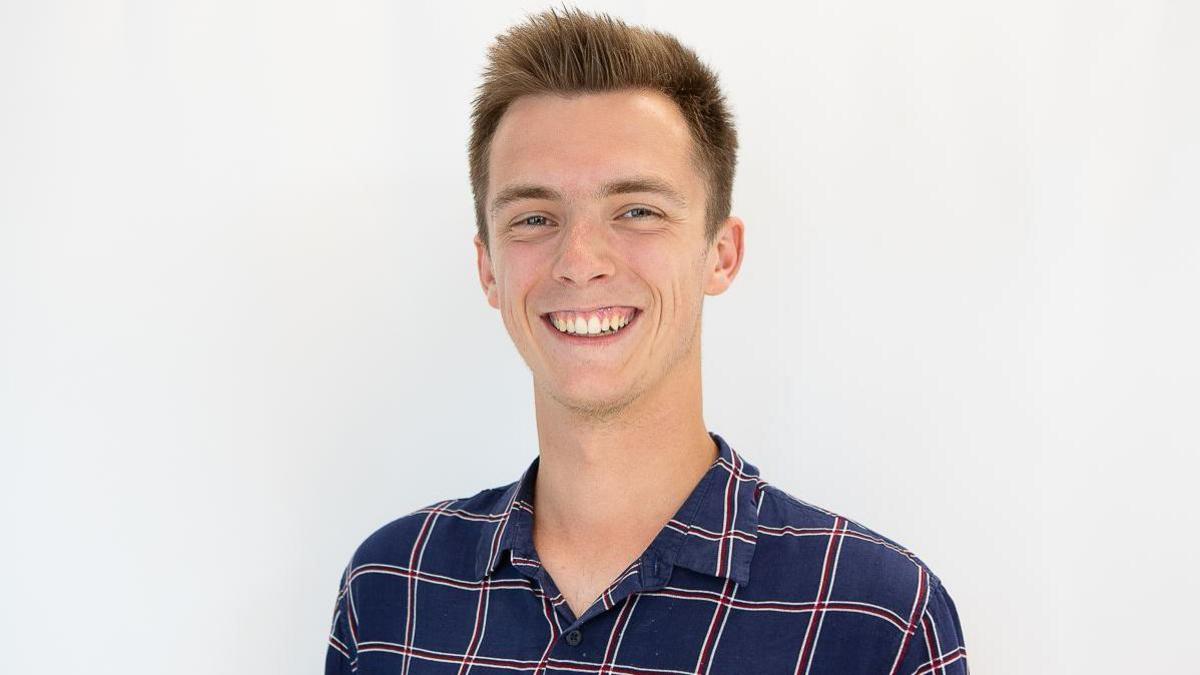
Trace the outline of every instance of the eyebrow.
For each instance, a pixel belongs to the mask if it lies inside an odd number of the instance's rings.
[[[619,194],[642,193],[655,193],[667,198],[683,208],[687,208],[687,201],[683,194],[666,181],[652,176],[634,176],[605,182],[594,195],[597,200]],[[515,202],[528,199],[540,199],[554,201],[563,201],[562,194],[550,187],[533,184],[515,184],[500,190],[492,202],[490,212],[493,216],[501,209]]]

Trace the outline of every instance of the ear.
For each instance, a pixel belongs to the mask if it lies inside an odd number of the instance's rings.
[[[744,255],[744,222],[736,216],[731,216],[724,221],[712,246],[709,257],[711,266],[706,269],[707,277],[704,290],[707,295],[719,295],[729,287],[739,271]]]
[[[477,253],[477,264],[480,283],[490,306],[499,310],[498,291],[489,253],[478,234],[473,237]]]

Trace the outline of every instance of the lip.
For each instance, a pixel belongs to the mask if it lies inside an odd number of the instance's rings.
[[[604,309],[615,308],[621,308],[632,309],[639,313],[641,309],[635,306],[617,305],[603,305],[601,306],[595,306],[588,308],[567,308],[554,310],[550,310],[541,314],[542,317],[547,317],[550,313],[561,312],[587,313]]]
[[[559,331],[552,323],[548,314],[542,315],[542,322],[553,335],[571,345],[599,347],[612,344],[622,339],[630,329],[634,327],[643,313],[641,309],[635,308],[629,322],[616,333],[597,337],[584,337]]]

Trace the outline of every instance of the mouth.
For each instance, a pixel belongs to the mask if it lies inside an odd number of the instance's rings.
[[[595,347],[609,345],[620,340],[637,324],[643,311],[637,308],[632,308],[632,313],[625,312],[614,314],[610,317],[602,312],[599,321],[599,332],[593,333],[589,329],[593,325],[576,322],[573,327],[568,320],[560,322],[567,331],[560,330],[551,315],[556,313],[546,313],[541,316],[541,322],[553,335],[567,344],[581,346],[591,346]],[[575,332],[575,328],[582,328],[584,332]]]

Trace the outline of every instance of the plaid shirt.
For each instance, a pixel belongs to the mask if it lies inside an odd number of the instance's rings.
[[[970,671],[956,607],[943,585],[922,561],[897,543],[841,516],[803,502],[761,479],[757,470],[712,431],[720,456],[644,553],[631,563],[578,618],[540,563],[532,542],[533,488],[539,459],[535,458],[518,482],[421,508],[380,528],[359,546],[341,578],[326,656],[326,673],[499,675],[512,673],[634,675],[914,674],[965,675]]]

